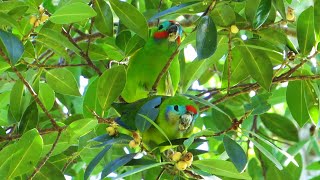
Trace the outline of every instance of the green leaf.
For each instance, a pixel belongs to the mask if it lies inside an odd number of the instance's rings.
[[[198,2],[194,1],[195,2],[188,2],[183,4],[177,5],[179,6],[174,6],[170,8],[160,12],[151,17],[148,21],[150,22],[154,20],[163,16],[175,13],[178,11],[184,10],[187,9],[192,8],[192,6],[200,4],[202,4],[202,2]]]
[[[232,163],[227,161],[215,159],[205,159],[201,160],[197,160],[192,163],[192,165],[208,173],[224,177],[227,177],[237,179],[251,179],[251,178],[246,172],[242,173],[238,173],[237,169],[236,169]]]
[[[207,69],[224,56],[227,52],[228,47],[227,44],[228,39],[224,36],[222,36],[218,41],[219,46],[216,51],[210,58],[199,61],[196,60],[185,64],[183,76],[182,74],[180,78],[181,78],[180,83],[182,84],[182,88],[183,92],[186,92],[192,84],[192,83],[200,78],[202,74],[204,74]]]
[[[160,129],[162,128],[158,126],[153,120],[146,116],[142,114],[136,114],[142,117],[155,127],[167,140],[170,144],[172,147],[172,144],[166,133],[162,130],[164,129]]]
[[[127,30],[123,30],[125,31],[121,31],[116,37],[116,38],[115,42],[118,47],[123,51],[125,51],[125,49],[130,40],[132,36],[131,37],[131,32]],[[138,37],[144,41],[140,36],[136,35]]]
[[[17,21],[9,15],[2,12],[0,12],[0,24],[2,25],[11,26],[11,27],[19,29],[20,27]]]
[[[11,179],[15,177],[23,174],[28,172],[28,171],[32,170],[37,166],[37,162],[39,161],[43,146],[43,142],[41,137],[36,129],[32,129],[24,134],[23,135],[18,142],[15,149],[14,154],[11,160],[9,172],[8,170],[7,175],[7,179]]]
[[[137,35],[135,35],[131,38],[130,39],[125,47],[125,55],[128,56],[132,55],[138,50],[144,46],[145,42],[142,38]]]
[[[55,165],[50,162],[46,162],[45,164],[35,176],[33,179],[34,180],[44,180],[57,179],[55,180],[61,179],[65,179],[64,175],[61,170],[56,167]]]
[[[244,59],[247,69],[252,78],[256,80],[258,83],[260,85],[265,89],[268,91],[271,84],[273,74],[273,70],[272,65],[268,56],[264,53],[260,52],[258,53],[247,46],[243,45],[245,46],[238,46]]]
[[[230,75],[230,86],[236,85],[237,84],[245,79],[249,76],[244,59],[243,55],[242,57],[240,50],[236,47],[232,49],[232,57]],[[224,68],[222,80],[222,87],[225,88],[228,86],[228,62],[227,59],[224,65]]]
[[[315,44],[314,21],[314,11],[312,6],[302,12],[298,18],[297,23],[297,37],[301,53],[305,55],[308,55],[312,49]]]
[[[41,28],[38,38],[42,39],[51,40],[51,41],[56,43],[62,46],[66,47],[71,50],[79,54],[80,50],[68,40],[68,38],[64,36],[59,32],[53,29],[45,28]]]
[[[8,63],[0,61],[0,75],[8,69],[10,68],[10,65]]]
[[[246,1],[245,12],[246,18],[248,22],[253,22],[255,18],[257,11],[257,9],[261,0],[248,0]]]
[[[278,114],[272,113],[267,113],[260,115],[260,117],[264,125],[272,132],[276,135],[287,140],[298,142],[299,141],[298,132],[297,128],[296,127],[292,121],[285,117]]]
[[[288,153],[275,145],[268,140],[267,140],[263,138],[259,135],[251,131],[248,132],[253,135],[263,142],[264,143],[269,146],[276,151],[279,152],[287,158],[288,161],[289,159],[289,162],[293,162],[293,164],[296,164],[294,165],[299,166],[297,162],[293,157],[293,156]],[[248,134],[247,137],[249,137],[249,140],[250,138]]]
[[[61,68],[57,69],[53,69],[49,71],[46,72],[46,78],[47,82],[54,91],[61,94],[76,96],[80,96],[80,94],[78,86],[74,76],[73,75],[70,71],[64,68]]]
[[[215,132],[219,132],[227,129],[231,127],[232,123],[232,119],[226,113],[221,110],[217,110],[216,108],[212,108],[212,112],[211,110],[212,115],[209,121],[204,121],[204,125],[205,124],[207,128],[209,127],[213,129]],[[208,118],[210,117],[209,115]]]
[[[320,161],[314,161],[316,162],[312,162],[312,163],[308,165],[306,169],[309,170],[320,170]]]
[[[39,119],[38,112],[38,110],[36,102],[32,102],[34,103],[30,104],[24,113],[19,124],[18,131],[20,134],[24,134],[25,132],[29,130],[37,127]]]
[[[50,111],[54,104],[55,100],[55,93],[51,87],[46,83],[40,83],[39,86],[39,92],[38,96],[40,100],[44,105],[47,110]]]
[[[320,0],[315,0],[314,3],[314,25],[315,33],[318,43],[320,40],[320,20],[319,22],[320,16]],[[318,49],[320,47],[319,43],[318,45]]]
[[[68,62],[70,62],[70,57],[67,52],[65,47],[59,43],[54,40],[46,38],[47,37],[40,35],[42,36],[37,37],[35,40],[39,43],[48,48],[52,49],[57,55],[61,56]]]
[[[258,94],[252,97],[251,99],[251,103],[245,104],[244,103],[245,111],[247,111],[252,110],[252,114],[255,115],[264,113],[268,111],[271,107],[271,106],[268,102],[268,100],[271,95],[271,93],[261,93],[263,94]]]
[[[105,178],[108,175],[112,172],[113,172],[120,167],[124,165],[133,159],[137,154],[138,153],[134,153],[130,154],[127,154],[111,162],[107,165],[104,168],[101,175],[101,179]]]
[[[305,89],[304,90],[306,103],[308,110],[310,118],[313,122],[314,124],[318,124],[319,118],[319,101],[320,94],[318,86],[314,83],[310,81],[303,81]]]
[[[237,169],[240,173],[244,171],[246,167],[247,161],[247,157],[244,151],[238,143],[237,143],[233,140],[227,136],[225,135],[223,138],[223,143],[226,151],[231,160]]]
[[[292,81],[290,82],[289,82],[287,87],[286,98],[289,109],[293,117],[299,125],[301,127],[309,120],[309,116],[307,107],[305,99],[305,83],[304,85],[303,81]]]
[[[125,85],[126,81],[126,72],[123,66],[117,66],[105,71],[99,78],[97,89],[97,97],[101,106],[104,111],[108,109],[111,105],[114,100],[119,97]]]
[[[280,14],[283,20],[284,19],[285,21],[286,17],[286,14],[284,2],[283,0],[272,0],[273,4],[277,10]]]
[[[90,132],[98,123],[99,122],[95,119],[87,118],[85,119],[81,119],[73,122],[67,127],[66,132],[70,134],[72,138],[77,138],[86,134]]]
[[[97,93],[98,79],[97,77],[93,77],[90,81],[88,86],[84,94],[83,107],[83,113],[84,117],[89,118],[94,118],[94,116],[92,113],[93,110],[97,115],[102,116],[102,112],[103,112],[99,103],[99,101],[97,97]]]
[[[198,58],[200,60],[208,58],[214,54],[217,48],[217,30],[215,25],[213,21],[210,16],[203,16],[197,26],[196,35],[196,46]]]
[[[110,145],[106,145],[108,146],[105,146],[101,152],[95,157],[92,160],[88,165],[85,171],[84,178],[84,180],[88,179],[88,178],[94,169],[105,155],[110,148],[113,146]]]
[[[251,138],[249,138],[251,142],[252,141],[254,145],[254,146],[258,148],[260,152],[264,154],[268,159],[272,161],[279,170],[282,170],[283,168],[280,162],[267,150],[261,145],[258,142]]]
[[[261,0],[258,6],[258,8],[254,17],[253,23],[253,27],[256,29],[258,29],[267,19],[269,15],[271,8],[271,0]]]
[[[22,81],[17,81],[13,87],[10,96],[10,111],[12,118],[13,122],[19,122],[26,108],[25,104],[26,99],[24,96],[24,85]]]
[[[49,19],[51,21],[54,23],[59,24],[67,24],[77,22],[96,16],[97,14],[91,7],[84,3],[80,2],[73,2],[75,3],[70,3],[66,4],[60,8],[55,11]]]
[[[148,26],[145,17],[133,6],[132,5],[122,1],[116,0],[109,0],[110,4],[111,4],[112,8],[119,18],[123,24],[142,38],[146,41],[148,38]]]
[[[150,164],[142,166],[139,167],[132,170],[130,170],[124,173],[117,176],[116,179],[120,179],[125,177],[130,176],[137,173],[142,172],[155,167],[162,166],[168,164],[170,164],[170,162],[160,162],[162,163]]]
[[[94,9],[97,13],[97,16],[95,17],[95,21],[94,25],[100,32],[104,34],[112,37],[113,35],[113,17],[112,12],[109,5],[103,0],[95,0],[94,3]]]
[[[0,30],[0,38],[1,42],[4,46],[8,55],[8,56],[10,60],[13,65],[16,64],[21,57],[24,51],[24,47],[22,43],[16,36],[11,33],[5,32],[7,31]]]
[[[215,22],[217,26],[226,27],[228,27],[234,24],[235,24],[235,22],[236,18],[234,10],[226,3],[220,3],[216,5],[216,6],[213,10],[210,15],[211,16],[213,21]]]

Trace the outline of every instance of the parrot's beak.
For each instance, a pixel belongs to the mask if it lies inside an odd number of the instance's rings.
[[[176,23],[172,23],[172,24],[168,29],[167,31],[169,35],[168,36],[168,40],[169,42],[173,42],[178,41],[179,45],[180,43],[180,39],[182,32],[182,31],[181,27],[179,23],[175,22]]]
[[[187,112],[187,113],[180,116],[179,129],[180,131],[184,131],[188,129],[192,123],[194,114],[191,112]]]

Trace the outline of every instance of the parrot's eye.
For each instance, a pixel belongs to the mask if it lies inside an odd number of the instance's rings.
[[[163,25],[161,25],[158,27],[158,31],[159,30],[163,29]]]
[[[174,108],[175,111],[179,111],[178,105],[175,105]]]

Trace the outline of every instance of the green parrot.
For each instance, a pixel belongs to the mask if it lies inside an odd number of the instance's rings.
[[[182,31],[180,24],[174,21],[165,21],[160,24],[156,30],[153,29],[152,37],[149,38],[144,47],[137,51],[129,60],[127,71],[127,81],[124,89],[121,95],[123,99],[127,102],[134,102],[140,99],[148,97],[149,93],[152,92],[152,87],[161,71],[164,67],[167,62],[180,43],[181,39]],[[168,95],[173,96],[178,87],[180,77],[180,73],[179,62],[177,56],[173,60],[169,69],[167,73],[163,76],[158,85],[156,95]]]
[[[142,141],[144,145],[147,149],[153,149],[158,145],[162,143],[167,141],[167,139],[172,140],[182,138],[186,138],[190,136],[192,132],[196,118],[198,117],[198,108],[196,104],[192,101],[183,96],[176,96],[172,97],[162,96],[155,96],[153,97],[145,98],[133,103],[127,104],[114,104],[113,106],[121,115],[121,122],[117,122],[123,126],[133,130],[138,129],[142,136]],[[141,115],[143,115],[147,117],[156,123],[163,131],[167,137],[167,138],[154,126],[151,124]]]

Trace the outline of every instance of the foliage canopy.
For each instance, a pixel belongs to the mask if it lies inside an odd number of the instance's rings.
[[[320,77],[319,72],[320,54],[320,0],[149,0],[35,0],[5,1],[1,0],[0,6],[0,179],[64,179],[66,175],[81,179],[93,176],[103,179],[113,172],[117,178],[140,179],[183,179],[216,176],[223,179],[319,179],[320,162],[319,129],[319,95]],[[179,139],[162,145],[180,145],[177,150],[192,153],[195,159],[186,170],[178,171],[174,163],[163,155],[160,162],[158,149],[144,153],[142,147],[130,148],[129,143],[137,134],[114,124],[120,112],[112,103],[123,101],[120,95],[127,80],[125,62],[144,45],[150,36],[149,28],[157,25],[160,20],[177,20],[185,30],[180,47],[171,55],[179,58],[181,76],[176,94],[184,95],[197,103],[202,114],[196,121],[193,135],[186,139]],[[108,134],[113,130],[107,127],[116,127],[118,132],[115,137]],[[140,123],[135,123],[139,130],[149,128]],[[154,127],[153,118],[144,117]]]

